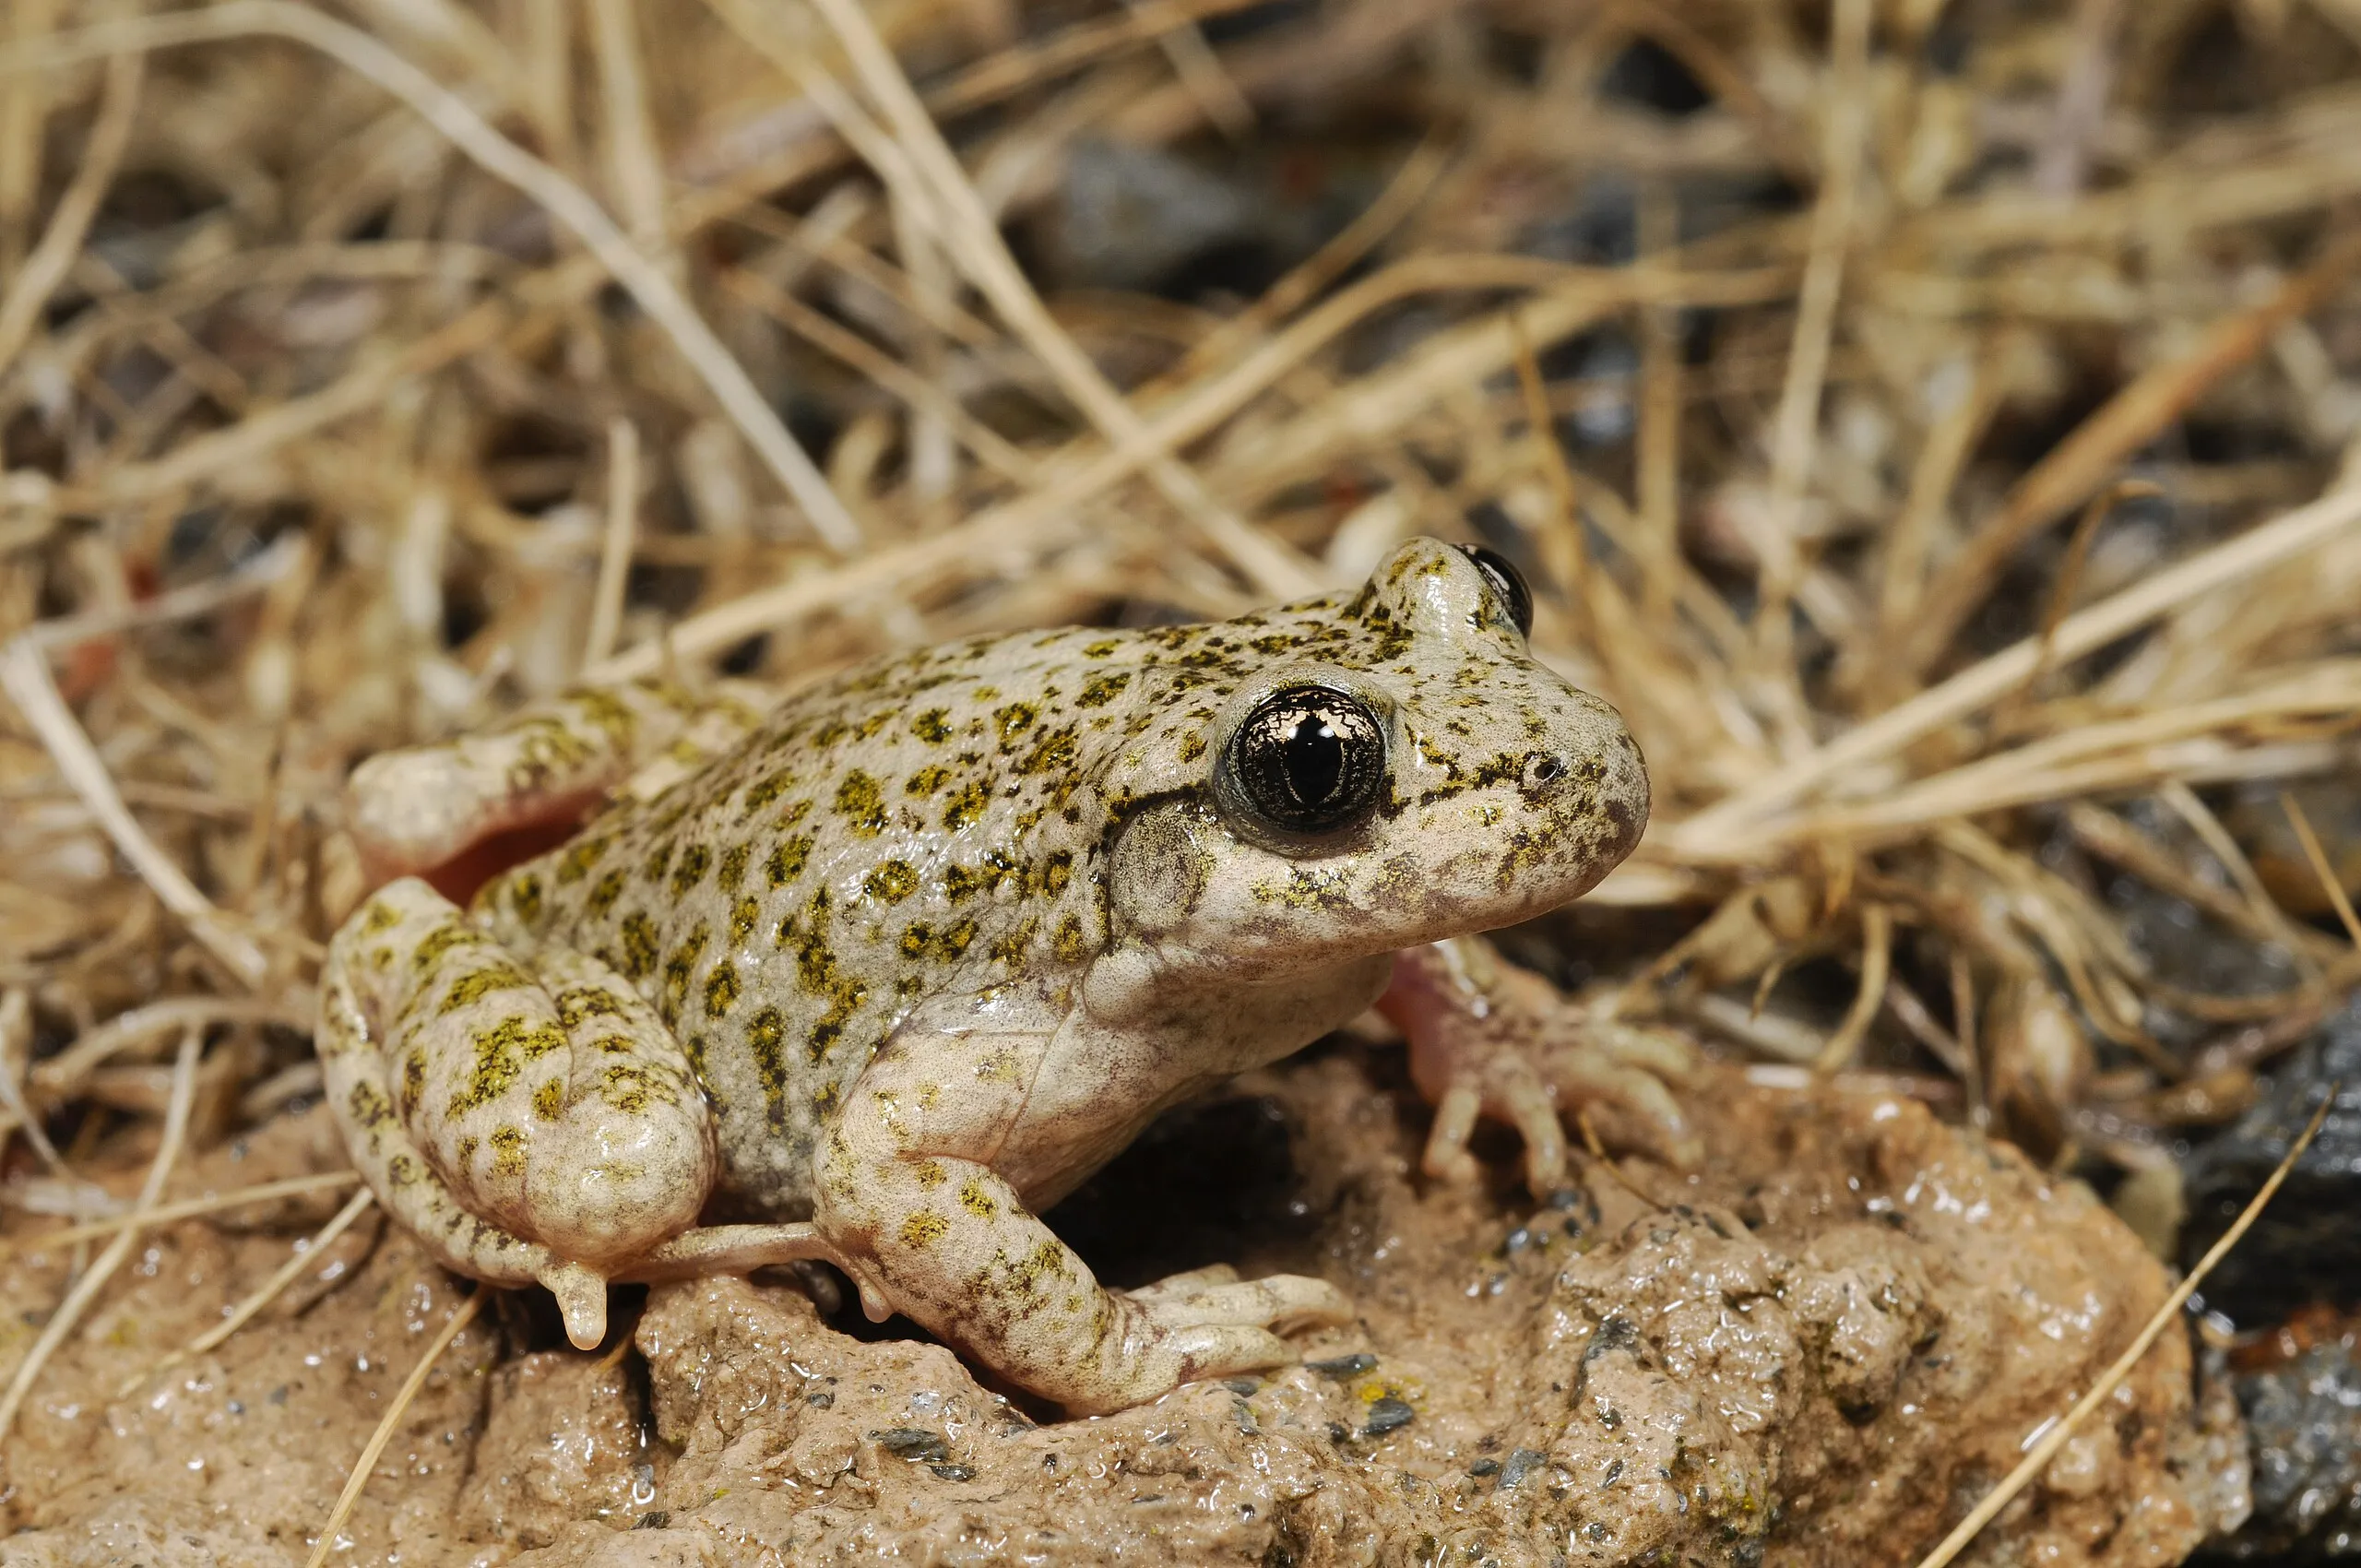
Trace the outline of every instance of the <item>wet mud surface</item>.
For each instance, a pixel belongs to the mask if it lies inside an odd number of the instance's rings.
[[[1263,1377],[1194,1385],[1121,1415],[1078,1422],[986,1386],[949,1348],[821,1308],[789,1278],[669,1285],[617,1301],[632,1336],[596,1355],[564,1350],[546,1302],[506,1298],[454,1341],[387,1446],[331,1560],[338,1563],[721,1564],[896,1558],[923,1562],[1907,1563],[1939,1538],[2121,1348],[2168,1288],[2164,1270],[2094,1198],[1907,1102],[1856,1090],[1768,1091],[1720,1068],[1691,1094],[1714,1156],[1701,1173],[1584,1161],[1584,1191],[1537,1206],[1513,1186],[1512,1149],[1489,1145],[1491,1186],[1447,1188],[1414,1174],[1425,1118],[1392,1052],[1335,1048],[1244,1080],[1228,1099],[1176,1113],[1051,1218],[1109,1279],[1125,1284],[1213,1262],[1325,1274],[1353,1293],[1359,1322],[1303,1341],[1306,1364]],[[364,1225],[307,1275],[290,1301],[206,1357],[141,1375],[258,1283],[341,1198],[332,1193],[223,1224],[186,1221],[151,1236],[40,1380],[6,1455],[6,1566],[300,1564],[378,1417],[463,1291],[397,1233]],[[2244,1439],[2224,1396],[2199,1400],[2186,1338],[2173,1333],[1976,1548],[1972,1562],[2170,1564],[2246,1507]],[[226,1188],[342,1163],[316,1111],[198,1160],[177,1189]],[[64,1252],[18,1253],[0,1280],[1,1363],[19,1357],[62,1289]]]

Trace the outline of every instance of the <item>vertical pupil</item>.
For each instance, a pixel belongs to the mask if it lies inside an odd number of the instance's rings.
[[[1307,714],[1298,718],[1284,738],[1285,766],[1289,784],[1298,800],[1306,806],[1317,806],[1332,798],[1341,778],[1345,763],[1344,748],[1330,720],[1321,714]]]

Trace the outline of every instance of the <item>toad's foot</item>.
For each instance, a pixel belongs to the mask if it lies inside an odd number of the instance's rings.
[[[1350,1299],[1327,1281],[1311,1277],[1278,1275],[1250,1281],[1241,1279],[1233,1265],[1216,1265],[1176,1275],[1122,1293],[1169,1328],[1245,1326],[1268,1330],[1271,1336],[1302,1327],[1331,1326],[1352,1321]],[[1259,1366],[1279,1365],[1296,1359],[1283,1345],[1276,1360],[1255,1363]],[[1242,1365],[1227,1370],[1251,1370]]]
[[[1381,1009],[1409,1039],[1413,1078],[1437,1110],[1422,1163],[1430,1176],[1472,1180],[1479,1170],[1466,1145],[1479,1116],[1489,1116],[1514,1126],[1525,1140],[1527,1184],[1539,1196],[1567,1185],[1563,1111],[1595,1111],[1611,1141],[1647,1149],[1684,1168],[1697,1163],[1703,1149],[1666,1085],[1682,1081],[1693,1067],[1693,1051],[1678,1039],[1587,1016],[1540,977],[1501,961],[1478,940],[1463,938],[1399,953]]]
[[[1177,1276],[1126,1292],[1111,1293],[1112,1299],[1139,1314],[1151,1338],[1141,1360],[1145,1381],[1157,1395],[1181,1383],[1294,1364],[1300,1357],[1279,1335],[1298,1328],[1337,1325],[1353,1321],[1350,1301],[1330,1282],[1311,1277],[1279,1275],[1249,1281],[1239,1279],[1235,1270],[1223,1265]]]

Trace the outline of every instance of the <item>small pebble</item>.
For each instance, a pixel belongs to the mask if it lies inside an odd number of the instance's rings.
[[[1513,1487],[1519,1484],[1530,1472],[1543,1464],[1548,1456],[1543,1452],[1527,1448],[1514,1449],[1501,1470],[1501,1486]]]
[[[1370,1405],[1362,1435],[1366,1437],[1372,1437],[1390,1432],[1408,1424],[1415,1419],[1415,1411],[1407,1403],[1396,1397],[1388,1396],[1378,1399]]]
[[[1358,1352],[1335,1358],[1305,1362],[1308,1369],[1322,1376],[1340,1380],[1357,1376],[1375,1367],[1379,1358],[1369,1352]]]
[[[887,1452],[898,1457],[917,1460],[943,1461],[949,1458],[948,1443],[941,1434],[922,1429],[902,1428],[871,1432],[870,1437]]]
[[[977,1473],[972,1467],[958,1463],[932,1463],[928,1467],[938,1478],[952,1482],[971,1480]]]
[[[1500,1474],[1502,1467],[1499,1460],[1488,1457],[1478,1459],[1468,1467],[1467,1472],[1471,1477],[1485,1478]]]

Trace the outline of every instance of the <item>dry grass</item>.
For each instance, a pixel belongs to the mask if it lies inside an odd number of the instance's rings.
[[[1656,822],[1599,902],[1677,911],[1678,945],[1632,955],[1621,1003],[1784,1061],[1955,1074],[1964,1111],[2050,1159],[2155,1164],[2181,1124],[2235,1111],[2257,1063],[2361,973],[2308,868],[2353,865],[2356,820],[2318,806],[2292,853],[2281,793],[2352,767],[2361,699],[2351,607],[2361,600],[2361,51],[2349,5],[1477,0],[1086,3],[676,0],[18,0],[0,10],[0,1126],[16,1132],[0,1204],[103,1221],[123,1206],[83,1178],[148,1164],[169,1102],[200,1147],[312,1089],[303,1029],[321,942],[361,890],[337,790],[358,756],[460,727],[590,673],[731,666],[799,680],[913,642],[1068,620],[1213,613],[1354,581],[1400,536],[1484,537],[1529,568],[1541,656],[1621,706],[1650,757]],[[1207,244],[1180,196],[1109,207],[1103,171],[1175,181],[1186,162],[1243,192],[1211,234],[1254,260],[1243,287],[1137,291]],[[2153,944],[2164,910],[2231,958],[2201,972]],[[178,1075],[162,1058],[192,1028],[204,1056]]]

